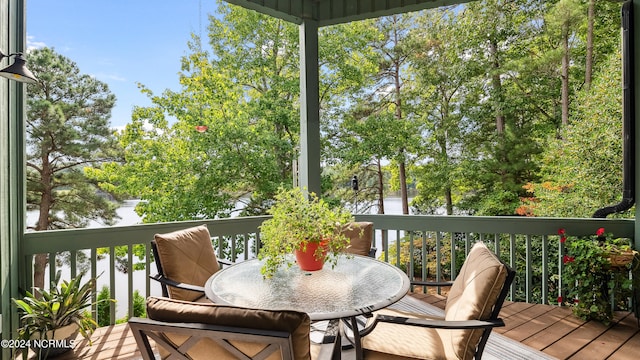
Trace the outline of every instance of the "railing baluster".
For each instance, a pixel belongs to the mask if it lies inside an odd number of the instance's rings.
[[[531,242],[531,236],[527,235],[525,238],[526,244],[526,302],[531,302],[532,296],[531,292],[532,290],[532,269],[531,267],[532,263],[531,259],[532,255]]]
[[[409,264],[403,264],[408,266],[409,268],[407,270],[407,275],[409,275],[409,279],[414,279],[415,277],[416,265],[414,257],[413,259],[413,254],[415,251],[415,247],[413,244],[413,231],[409,232]],[[398,255],[399,255],[403,252],[402,251],[398,251]],[[402,265],[398,261],[398,266]],[[400,256],[398,256],[398,259],[400,259]],[[399,240],[398,243],[400,243]]]
[[[512,233],[511,233],[509,237],[510,243],[510,265],[513,269],[517,269],[516,264],[517,266],[517,249],[516,234]],[[515,297],[516,287],[517,286],[516,281],[512,281],[511,289],[509,297],[511,301],[513,301]]]
[[[421,275],[424,282],[428,277],[428,272],[427,274],[429,264],[428,261],[428,253],[427,232],[426,230],[422,230],[422,239],[421,244],[422,250],[420,254],[421,254],[422,269],[422,273]],[[424,291],[426,292],[426,288]]]
[[[249,235],[248,233],[244,233],[242,236],[244,240],[243,241],[243,246],[244,260],[248,260],[249,252]]]
[[[451,276],[451,280],[455,279],[456,275],[457,275],[456,266],[456,244],[455,233],[451,231],[450,236],[451,250],[450,248],[451,255],[451,262],[450,266]]]
[[[230,260],[234,262],[235,260],[236,262],[236,235],[232,235],[231,238],[231,258]]]
[[[384,256],[383,258],[385,262],[389,262],[388,249],[388,231],[385,229],[384,228],[381,232],[382,238],[382,249]]]
[[[49,270],[49,283],[44,285],[45,288],[49,288],[49,285],[54,282],[56,273],[57,272],[55,259],[58,253],[54,252],[49,254],[48,259],[50,272]]]
[[[111,246],[113,247],[109,247],[109,274],[110,298],[115,300],[116,296],[116,287],[115,270],[116,272],[115,266],[116,258],[115,247]],[[116,320],[116,306],[114,302],[110,302],[110,324],[115,324]]]
[[[77,275],[77,251],[71,251],[69,252],[70,268],[70,272],[71,278],[75,278]]]
[[[549,274],[548,261],[548,239],[546,235],[543,235],[542,238],[542,279],[542,297],[541,301],[543,304],[547,304],[549,299],[548,298],[548,292],[549,288],[548,279]]]
[[[98,276],[97,271],[97,249],[93,248],[90,252],[90,263],[91,261],[90,270],[90,278],[96,278],[96,280]],[[97,288],[97,280],[95,284],[96,288],[92,295],[92,303],[94,304],[92,307],[92,313],[94,320],[98,321],[97,304],[96,305],[97,297],[97,292],[99,291]]]
[[[150,244],[145,243],[145,270],[144,268],[145,274],[144,278],[145,280],[145,298],[150,296],[151,294],[150,278],[149,277],[151,273],[150,274],[151,260],[151,253]]]
[[[395,242],[396,250],[396,266],[401,266],[401,259],[400,257],[402,252],[401,249],[401,241],[400,230],[396,230],[396,244]]]
[[[442,269],[442,264],[441,266],[442,258],[441,250],[442,244],[442,237],[440,232],[436,232],[436,281],[441,281],[443,280]],[[439,286],[437,289],[438,294],[441,294],[441,289]]]
[[[134,300],[133,277],[133,245],[129,245],[127,248],[127,266],[128,288],[127,294],[128,298],[128,317],[130,318],[134,316],[134,303],[133,298]]]

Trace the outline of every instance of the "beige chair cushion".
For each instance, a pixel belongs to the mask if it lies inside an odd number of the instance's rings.
[[[367,359],[399,359],[403,358],[428,359],[470,359],[474,357],[476,348],[482,334],[482,330],[456,330],[434,329],[387,323],[379,323],[373,332],[363,338],[363,346],[367,351]],[[507,269],[491,251],[482,243],[477,243],[471,250],[450,290],[445,308],[445,315],[444,320],[485,320],[489,318],[506,279]],[[379,312],[397,316],[429,319],[434,317],[394,310],[386,309]]]
[[[210,234],[205,224],[195,227],[164,234],[158,234],[154,236],[156,242],[158,253],[164,274],[168,278],[175,281],[200,286],[204,286],[207,280],[211,275],[219,270],[219,265],[211,241]],[[202,293],[181,289],[169,286],[168,290],[170,298],[193,301],[201,297]]]
[[[348,253],[365,256],[368,256],[371,248],[373,233],[373,222],[350,222],[342,233],[350,240],[350,246],[345,250]]]
[[[302,360],[310,359],[310,343],[309,336],[310,320],[307,314],[293,311],[272,311],[248,309],[214,304],[193,303],[174,299],[150,297],[147,301],[147,314],[150,319],[167,322],[199,323],[267,330],[284,331],[292,334],[292,339],[294,358]],[[188,352],[192,359],[221,359],[230,358],[230,354],[224,349],[213,341],[208,339],[203,339]],[[250,356],[255,355],[266,346],[262,344],[240,341],[231,341],[234,345]],[[165,333],[165,336],[175,344],[179,345],[186,341],[187,337],[175,334]],[[282,355],[277,351],[267,359],[280,359]]]
[[[440,332],[444,330],[425,328],[387,323],[378,323],[374,331],[363,338],[362,343],[365,350],[365,359],[370,360],[380,360],[387,359],[391,360],[400,359],[455,359],[455,354],[446,352],[447,350],[442,342],[441,336]],[[376,313],[395,316],[414,318],[443,320],[442,318],[390,309],[384,309],[376,312]]]
[[[456,320],[485,320],[489,318],[505,281],[507,274],[507,268],[497,257],[494,253],[489,250],[484,243],[480,242],[474,245],[467,257],[449,292],[445,308],[445,320],[451,321]],[[482,330],[460,330],[443,333],[443,342],[445,346],[450,346],[459,359],[470,359],[474,356],[476,347],[482,334]]]

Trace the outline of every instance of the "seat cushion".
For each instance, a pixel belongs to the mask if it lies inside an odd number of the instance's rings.
[[[294,358],[304,360],[310,359],[310,341],[309,336],[310,320],[307,314],[293,311],[277,311],[257,310],[214,304],[195,303],[160,297],[148,297],[147,302],[147,314],[150,319],[166,322],[199,323],[238,327],[253,329],[283,331],[291,333]],[[219,359],[230,358],[230,354],[212,340],[203,339],[187,353],[194,359]],[[234,346],[238,347],[247,354],[256,354],[266,346],[262,344],[242,341],[233,341]],[[165,336],[175,344],[182,344],[187,338],[181,335],[166,333]],[[281,359],[281,354],[277,352],[267,359]]]
[[[495,304],[505,282],[507,274],[507,268],[497,257],[494,253],[489,250],[484,243],[480,242],[474,245],[467,257],[449,292],[445,308],[445,320],[451,321],[458,320],[484,320],[489,319]],[[482,330],[455,330],[441,333],[447,338],[443,338],[444,346],[450,346],[459,359],[471,359],[475,353],[475,349],[482,334]]]
[[[350,239],[350,244],[346,251],[346,252],[357,255],[368,256],[371,248],[373,233],[373,222],[350,222],[343,231],[343,233],[346,237]]]
[[[447,353],[438,330],[434,329],[387,323],[378,323],[375,329],[368,335],[363,338],[362,343],[365,350],[365,356],[366,360],[375,359],[428,359],[432,360],[447,359],[453,359],[455,355],[451,353]],[[414,318],[443,320],[441,318],[420,314],[411,313],[392,309],[384,309],[376,312],[376,313],[395,316]]]
[[[219,270],[219,265],[211,241],[210,234],[205,224],[195,227],[164,234],[158,234],[154,236],[160,260],[165,277],[178,282],[200,286],[204,286],[207,280],[211,275]],[[182,300],[193,301],[202,296],[202,293],[177,288],[169,286],[168,291],[171,298]]]

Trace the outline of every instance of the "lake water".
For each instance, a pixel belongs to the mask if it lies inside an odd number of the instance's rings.
[[[115,270],[116,288],[115,292],[116,306],[116,317],[121,318],[127,315],[127,293],[128,275]],[[134,209],[139,200],[129,200],[123,202],[121,206],[116,211],[121,218],[115,226],[122,226],[141,224],[141,219],[136,213]],[[104,286],[109,286],[109,259],[107,257],[97,262],[97,273],[102,275],[97,279],[98,291]],[[402,203],[400,198],[394,197],[384,199],[385,214],[402,214]],[[145,294],[145,270],[133,271],[133,275],[134,290],[137,289],[143,297]],[[151,281],[150,295],[157,296],[161,296],[161,289],[159,285],[156,281]],[[37,219],[37,212],[30,210],[27,214],[27,224],[33,224]],[[63,278],[69,278],[70,274],[70,270],[66,265],[61,269]],[[94,228],[105,226],[97,222],[91,222],[88,227]],[[152,262],[150,271],[152,274],[156,272],[155,266]],[[49,277],[48,267],[45,276],[45,283]]]

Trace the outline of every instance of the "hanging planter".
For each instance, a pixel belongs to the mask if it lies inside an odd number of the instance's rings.
[[[633,260],[637,253],[636,251],[630,250],[624,250],[620,251],[613,251],[609,253],[607,258],[612,267],[620,268],[625,267],[630,264]]]

